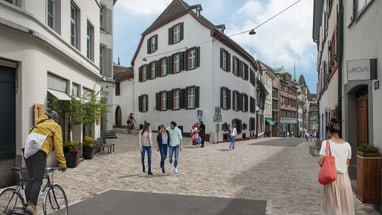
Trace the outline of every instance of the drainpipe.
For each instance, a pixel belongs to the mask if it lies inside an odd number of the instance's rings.
[[[342,89],[343,85],[343,65],[343,42],[344,44],[343,37],[343,18],[344,14],[343,7],[343,0],[339,0],[339,6],[338,4],[339,10],[337,16],[338,23],[337,26],[337,35],[338,40],[337,44],[338,56],[338,100],[337,117],[338,121],[342,124],[342,105],[343,93]],[[344,126],[340,126],[340,130],[339,134],[341,138],[342,135],[342,127]]]

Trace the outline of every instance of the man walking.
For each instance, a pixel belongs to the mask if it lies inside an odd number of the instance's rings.
[[[199,133],[201,140],[201,147],[204,147],[205,135],[205,125],[203,121],[200,121],[199,132]]]
[[[172,164],[173,160],[173,155],[174,157],[174,172],[177,173],[178,173],[178,165],[179,155],[179,151],[182,151],[182,142],[181,144],[182,138],[182,134],[181,130],[177,127],[177,125],[175,121],[172,121],[169,128],[167,129],[169,132],[170,141],[169,144],[169,163]]]

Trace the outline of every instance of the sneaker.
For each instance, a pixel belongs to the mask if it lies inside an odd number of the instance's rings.
[[[162,173],[165,173],[165,167],[161,167],[162,169]]]
[[[32,204],[28,204],[27,208],[26,209],[26,214],[31,215],[35,215],[36,213],[36,206]]]
[[[172,164],[173,161],[171,157],[169,160],[170,165],[171,164]]]
[[[174,169],[174,173],[178,173],[178,168],[176,166]]]

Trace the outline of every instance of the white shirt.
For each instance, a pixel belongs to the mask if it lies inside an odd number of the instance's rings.
[[[329,140],[330,147],[332,155],[335,156],[336,170],[341,173],[347,173],[348,168],[347,167],[347,160],[351,160],[351,147],[349,143],[348,142],[342,143],[336,143]],[[322,142],[320,152],[321,157],[326,155],[326,140]]]

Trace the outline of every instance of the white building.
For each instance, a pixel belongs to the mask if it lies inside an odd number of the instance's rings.
[[[48,97],[52,96],[62,100],[69,100],[71,94],[79,97],[92,90],[99,91],[106,77],[112,77],[110,73],[101,74],[100,66],[104,65],[100,61],[100,41],[104,40],[107,47],[112,48],[112,40],[104,38],[100,32],[100,9],[106,5],[110,9],[116,1],[112,1],[76,0],[67,1],[61,0],[6,0],[0,2],[0,94],[3,106],[0,110],[0,137],[2,141],[0,149],[0,187],[11,182],[12,178],[11,166],[22,164],[21,148],[29,129],[34,123],[34,119],[46,109]],[[82,126],[75,126],[72,130],[73,139],[81,141],[83,135]],[[94,124],[89,128],[95,137],[99,136],[101,126]],[[68,132],[66,125],[62,124],[64,135]]]
[[[206,124],[207,139],[210,138],[210,142],[222,141],[224,128],[235,123],[240,133],[255,131],[256,83],[256,75],[258,67],[254,58],[224,33],[224,25],[215,26],[201,15],[202,7],[198,5],[189,6],[183,0],[174,0],[162,13],[143,33],[132,62],[134,69],[134,95],[136,101],[133,112],[139,124],[148,119],[152,124],[152,128],[156,129],[159,124],[164,123],[168,125],[174,120],[178,125],[182,126],[185,133],[190,131],[192,125],[200,119]],[[247,128],[244,132],[243,125]]]

